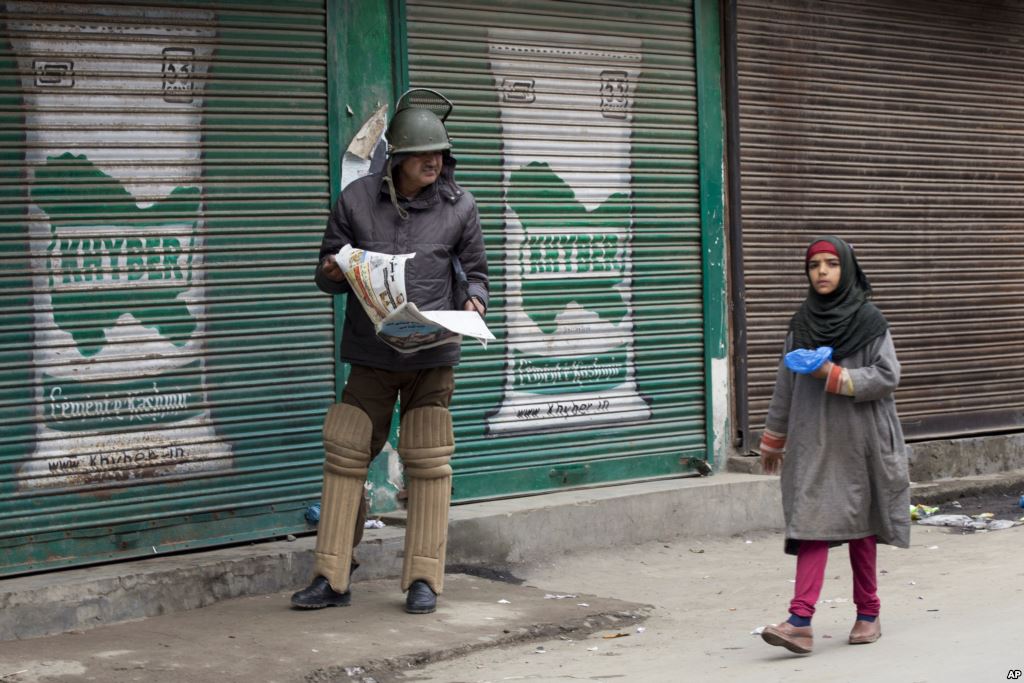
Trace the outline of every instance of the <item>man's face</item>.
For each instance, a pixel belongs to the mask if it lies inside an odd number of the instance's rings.
[[[415,196],[418,192],[436,181],[441,170],[443,160],[441,152],[436,151],[412,154],[401,162],[398,168],[399,179],[399,186],[407,197]]]

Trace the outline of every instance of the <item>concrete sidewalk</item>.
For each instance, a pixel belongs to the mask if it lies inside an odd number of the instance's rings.
[[[352,606],[314,611],[291,610],[287,592],[224,601],[202,610],[192,610],[77,633],[0,643],[0,679],[6,683],[51,683],[86,680],[110,683],[137,681],[144,683],[222,683],[233,681],[264,683],[364,681],[363,671],[393,672],[472,653],[481,649],[541,639],[572,638],[578,640],[596,632],[632,633],[649,612],[650,606],[580,594],[572,596],[460,574],[450,574],[436,613],[410,616],[403,611],[403,596],[393,580],[362,581],[354,585]]]
[[[543,560],[559,553],[627,547],[645,542],[683,537],[724,536],[783,528],[778,478],[753,474],[722,473],[706,478],[669,479],[454,506],[451,515],[448,562],[451,571],[474,567],[494,576],[514,566]],[[228,599],[282,593],[304,586],[311,576],[313,536],[306,536],[293,541],[278,541],[7,579],[0,583],[0,640],[22,639],[75,631],[205,607]],[[353,578],[356,584],[400,575],[403,529],[391,526],[378,530],[368,530],[358,552],[362,565]],[[914,502],[929,502],[1024,482],[1024,470],[915,486]]]
[[[449,568],[476,567],[494,570],[542,559],[554,553],[627,546],[652,540],[698,535],[729,535],[751,530],[780,528],[781,518],[778,481],[774,477],[725,473],[710,477],[660,480],[455,506],[451,510],[448,555]],[[57,634],[207,606],[226,599],[271,594],[304,586],[312,575],[314,536],[303,536],[294,541],[278,541],[12,578],[0,582],[0,641]],[[362,566],[353,576],[354,582],[397,577],[401,573],[404,529],[391,525],[379,530],[368,529],[357,553]]]

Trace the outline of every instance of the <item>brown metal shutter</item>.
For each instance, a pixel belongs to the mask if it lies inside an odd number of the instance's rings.
[[[749,356],[746,446],[756,446],[756,432],[762,429],[787,321],[803,296],[802,251],[813,234],[834,233],[851,241],[876,291],[876,301],[890,320],[903,371],[897,405],[909,439],[922,439],[1020,428],[1024,420],[1024,147],[1021,140],[1024,118],[1024,8],[1002,2],[930,2],[738,0],[737,39],[741,155],[744,277]]]

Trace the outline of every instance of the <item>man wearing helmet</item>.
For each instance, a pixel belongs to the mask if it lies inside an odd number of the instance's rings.
[[[401,586],[407,593],[405,609],[411,613],[433,613],[443,582],[454,441],[449,405],[454,387],[453,368],[461,357],[459,344],[447,344],[410,353],[400,353],[379,340],[362,306],[347,305],[339,359],[352,365],[340,402],[329,408],[324,427],[325,462],[321,518],[315,552],[315,576],[310,586],[292,595],[292,606],[305,609],[348,605],[351,598],[349,587],[354,547],[360,540],[364,513],[363,490],[369,464],[387,440],[396,399],[400,404],[399,454],[404,466],[408,495],[408,518]],[[455,162],[444,121],[453,105],[437,92],[418,89],[403,94],[387,132],[388,157],[384,171],[359,178],[345,187],[331,213],[322,242],[315,280],[320,289],[329,294],[349,293],[349,287],[333,257],[346,244],[367,250],[391,254],[416,253],[406,264],[406,295],[422,310],[470,310],[485,315],[489,293],[486,256],[475,199],[454,181]],[[431,109],[441,107],[441,117]]]

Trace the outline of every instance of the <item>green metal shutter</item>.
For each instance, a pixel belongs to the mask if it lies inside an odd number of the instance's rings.
[[[742,173],[744,282],[749,344],[749,421],[745,444],[754,448],[766,414],[788,319],[804,296],[806,281],[799,270],[804,247],[814,234],[835,233],[851,241],[874,287],[876,302],[889,319],[903,373],[896,399],[904,430],[910,439],[919,440],[1020,429],[1024,418],[1024,265],[1024,157],[1022,144],[1024,79],[1020,66],[1024,12],[1001,2],[946,3],[845,0],[832,2],[741,0],[736,6]]]
[[[490,324],[500,339],[485,351],[468,342],[457,376],[454,498],[465,499],[688,471],[690,457],[705,458],[705,396],[693,21],[691,3],[525,2],[407,2],[410,85],[440,89],[456,103],[450,124],[460,181],[477,196],[493,277]]]
[[[318,497],[322,415],[334,393],[332,302],[312,286],[312,262],[328,211],[326,16],[323,0],[288,2],[205,3],[182,10],[173,6],[6,1],[0,30],[0,253],[3,319],[0,323],[0,554],[2,574],[262,537],[303,529],[302,509]]]

